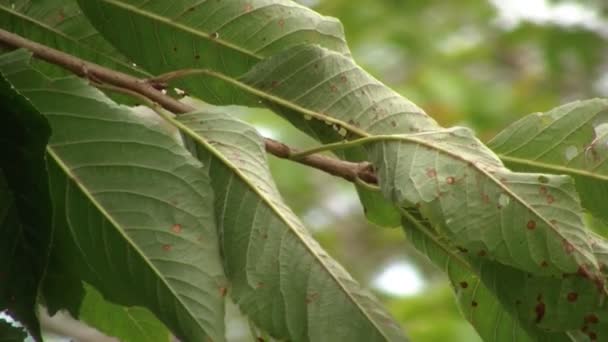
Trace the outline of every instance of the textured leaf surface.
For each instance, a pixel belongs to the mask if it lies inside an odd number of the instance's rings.
[[[592,212],[596,217],[608,220],[608,205],[605,201],[608,197],[608,130],[608,100],[600,99],[579,101],[561,106],[545,113],[538,113],[527,116],[514,123],[490,141],[489,145],[509,167],[516,170],[542,172],[571,175],[575,180],[577,190],[581,197],[583,206]]]
[[[503,167],[499,159],[465,128],[445,129],[439,126],[419,108],[373,78],[342,55],[317,47],[297,47],[264,61],[241,79],[250,85],[264,101],[291,120],[296,126],[323,140],[351,139],[357,136],[368,137],[369,158],[377,167],[384,195],[399,205],[418,206],[427,218],[447,237],[472,253],[482,253],[488,258],[534,273],[560,275],[564,273],[576,273],[580,266],[595,277],[599,277],[599,266],[592,252],[588,234],[583,224],[579,202],[573,185],[569,177],[513,173]]]
[[[285,0],[247,0],[213,1],[186,0],[169,3],[164,0],[139,1],[133,0],[83,0],[78,2],[97,29],[122,52],[150,72],[157,74],[186,68],[208,68],[233,76],[241,75],[262,58],[289,47],[307,42],[319,44],[344,53],[348,53],[341,24],[336,19],[324,17],[294,2]],[[202,99],[218,104],[230,103],[243,94],[213,79],[199,75],[176,83],[177,86]]]
[[[0,27],[21,36],[39,43],[65,52],[95,63],[120,71],[140,76],[147,76],[144,72],[135,68],[106,41],[97,32],[83,14],[75,0],[46,0],[42,1],[30,0],[0,0]],[[36,62],[37,67],[50,75],[57,75],[58,68]]]
[[[252,127],[225,114],[215,112],[200,112],[178,116],[178,120],[189,128],[184,131],[193,138],[198,134],[197,155],[209,165],[209,171],[217,197],[216,211],[221,232],[226,273],[232,283],[231,294],[239,306],[257,325],[277,338],[298,341],[400,341],[405,339],[398,324],[384,311],[371,294],[361,288],[315,241],[300,221],[284,203],[272,179],[268,166],[262,139]]]
[[[107,335],[117,338],[121,341],[138,342],[154,342],[171,341],[172,337],[167,328],[147,309],[140,307],[127,307],[114,304],[105,300],[100,293],[90,286],[86,286],[86,294],[80,312],[79,319]]]
[[[24,325],[35,338],[41,339],[39,325],[35,310],[39,287],[48,262],[49,251],[52,240],[51,217],[51,205],[44,158],[46,145],[50,135],[50,128],[46,119],[0,74],[0,235],[0,311],[8,310],[9,314]]]
[[[143,2],[124,0],[79,1],[83,9],[100,32],[121,51],[152,73],[157,74],[191,68],[207,68],[234,77],[240,76],[263,58],[293,46],[307,43],[320,45],[343,54],[348,54],[342,26],[336,19],[324,17],[292,1],[280,0],[183,1],[167,6],[165,0],[155,0]],[[252,98],[246,92],[213,78],[199,74],[183,78],[173,83],[178,87],[209,102],[217,104],[228,104]],[[399,226],[398,213],[379,195],[359,187],[358,189],[367,216],[372,222],[384,226]],[[350,160],[365,160],[365,152],[350,152]],[[248,104],[258,106],[258,102],[249,100]]]
[[[21,50],[1,57],[0,70],[50,121],[53,133],[47,152],[58,239],[64,242],[73,238],[71,264],[78,264],[82,278],[97,288],[110,300],[125,305],[140,305],[150,309],[182,339],[198,341],[211,337],[216,341],[223,341],[223,299],[220,289],[223,285],[223,275],[213,211],[213,195],[209,181],[200,164],[164,131],[146,125],[126,107],[117,106],[101,93],[77,78],[49,79],[27,65],[29,55]]]
[[[497,298],[494,291],[497,281],[489,276],[485,278],[487,286],[481,281],[473,264],[468,258],[452,246],[448,241],[433,233],[432,228],[425,225],[425,221],[414,212],[412,214],[405,212],[403,222],[403,226],[410,242],[440,268],[444,271],[449,278],[463,316],[472,324],[484,341],[562,341],[571,341],[565,334],[547,334],[532,326],[522,327],[521,323],[512,315],[508,309],[515,306],[514,302],[504,305]]]

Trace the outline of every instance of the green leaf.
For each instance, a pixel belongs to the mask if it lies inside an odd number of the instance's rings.
[[[196,153],[209,167],[209,172],[217,197],[216,211],[221,233],[226,272],[232,283],[231,295],[244,313],[260,327],[276,338],[295,341],[405,341],[400,327],[367,291],[363,290],[338,263],[322,249],[295,215],[284,203],[272,179],[268,166],[262,138],[250,126],[227,115],[212,110],[177,116],[181,130],[196,142]]]
[[[515,306],[515,302],[506,306],[501,303],[496,296],[495,292],[497,281],[488,276],[482,282],[475,267],[468,258],[456,249],[446,240],[434,233],[432,228],[427,225],[423,219],[410,210],[404,213],[403,226],[409,241],[435,264],[446,273],[454,290],[459,306],[463,315],[477,331],[484,341],[562,341],[571,341],[565,334],[548,334],[532,326],[523,326],[508,309]]]
[[[0,342],[21,342],[25,340],[27,336],[26,332],[19,328],[12,325],[8,322],[0,318]]]
[[[343,53],[348,53],[341,24],[335,19],[324,17],[294,2],[285,0],[247,0],[213,1],[184,0],[168,6],[165,0],[138,1],[130,0],[88,0],[78,1],[84,12],[103,36],[127,56],[147,70],[156,74],[191,68],[208,68],[233,76],[240,76],[263,57],[271,55],[286,48],[308,42],[322,45]],[[193,95],[216,104],[230,103],[243,94],[236,89],[214,79],[198,75],[175,82],[175,85]]]
[[[47,152],[57,238],[64,244],[64,258],[77,267],[83,279],[94,286],[109,300],[122,305],[147,307],[181,339],[200,341],[209,337],[216,341],[224,340],[224,312],[221,288],[225,287],[213,210],[213,191],[202,166],[168,133],[151,125],[127,107],[119,106],[78,78],[49,79],[28,65],[30,56],[22,50],[0,58],[0,70],[50,121],[53,133]]]
[[[605,201],[608,195],[608,164],[606,160],[608,156],[608,99],[594,99],[585,101],[578,101],[561,106],[545,113],[538,113],[527,116],[514,123],[491,140],[488,144],[510,168],[520,171],[529,171],[571,175],[575,180],[576,188],[582,200],[582,205],[598,218],[608,221],[608,212]]]
[[[41,281],[48,263],[49,251],[52,240],[50,196],[44,157],[46,145],[50,135],[50,128],[47,120],[0,74],[0,233],[2,237],[0,243],[0,311],[8,310],[10,315],[22,323],[37,340],[41,340],[39,324],[35,312],[36,302]]]
[[[120,341],[141,342],[171,341],[171,335],[165,326],[148,310],[142,307],[127,307],[114,304],[105,300],[100,293],[90,286],[85,286],[86,290],[86,294],[80,312],[79,319],[107,335],[118,338]]]
[[[582,211],[570,177],[514,173],[505,168],[497,157],[465,128],[443,129],[419,108],[366,73],[350,59],[321,47],[305,46],[292,49],[263,61],[240,79],[249,86],[242,87],[256,94],[269,106],[289,119],[298,127],[323,141],[368,137],[352,144],[343,144],[342,148],[365,145],[368,150],[368,159],[376,166],[384,196],[399,206],[418,206],[425,216],[446,237],[475,254],[484,253],[487,258],[533,273],[559,275],[563,273],[575,274],[581,266],[595,278],[600,277],[599,266],[592,252],[588,234],[582,220]]]
[[[117,51],[96,31],[83,14],[75,0],[0,0],[0,27],[23,37],[76,56],[91,62],[140,77],[145,77],[149,75],[133,66],[128,60]],[[56,66],[35,62],[36,67],[50,76],[66,75],[66,71],[60,71]]]

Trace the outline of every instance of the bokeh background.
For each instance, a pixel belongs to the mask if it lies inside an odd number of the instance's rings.
[[[302,0],[301,3],[323,14],[339,18],[343,22],[350,47],[357,62],[372,74],[417,104],[444,126],[464,125],[473,128],[484,142],[516,120],[530,113],[548,110],[561,104],[579,99],[608,96],[608,1],[488,0]],[[375,292],[404,327],[412,341],[481,341],[475,332],[460,315],[447,280],[443,274],[410,246],[401,230],[376,227],[366,222],[352,186],[346,182],[289,162],[273,159],[271,165],[283,196],[310,228],[321,244],[363,284]],[[243,110],[241,116],[256,124],[262,134],[302,148],[317,145],[286,123],[268,112]]]

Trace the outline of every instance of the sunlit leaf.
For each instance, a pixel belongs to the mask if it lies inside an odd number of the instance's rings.
[[[582,205],[596,216],[608,221],[608,209],[606,202],[608,195],[608,128],[608,100],[596,99],[585,101],[579,101],[561,106],[545,113],[538,113],[527,116],[514,123],[487,143],[510,168],[521,171],[543,172],[570,175],[575,179],[576,187],[582,201]]]
[[[209,172],[217,197],[216,211],[221,234],[226,273],[232,283],[230,293],[243,312],[260,327],[276,338],[297,341],[400,341],[405,339],[400,328],[369,293],[361,288],[340,265],[333,260],[316,242],[300,221],[284,203],[272,179],[268,166],[262,138],[250,126],[219,112],[208,111],[181,115],[177,119],[186,127],[181,127],[185,134],[196,140],[196,153],[209,167]]]
[[[146,123],[128,108],[119,106],[78,78],[49,79],[28,65],[30,55],[21,50],[0,58],[0,70],[14,86],[38,108],[50,121],[53,132],[47,154],[57,239],[64,243],[61,253],[73,266],[77,266],[82,278],[97,288],[109,300],[127,306],[137,305],[151,309],[179,338],[196,341],[210,337],[217,342],[224,339],[224,315],[222,290],[224,283],[213,210],[213,195],[210,183],[200,164],[167,133]]]

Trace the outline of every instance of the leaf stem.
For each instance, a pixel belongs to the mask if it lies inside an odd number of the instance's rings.
[[[194,111],[195,108],[179,101],[163,93],[158,89],[162,84],[153,81],[157,78],[145,80],[107,68],[24,38],[0,28],[0,42],[11,47],[24,48],[30,51],[38,58],[63,68],[79,76],[84,77],[94,82],[99,87],[102,83],[105,87],[114,86],[113,90],[122,89],[121,92],[131,95],[137,94],[140,99],[146,98],[172,113],[177,115]],[[371,184],[377,183],[377,178],[373,171],[367,167],[368,163],[355,163],[319,155],[309,155],[294,161],[301,164],[318,169],[354,183],[358,177]],[[287,159],[298,151],[280,142],[265,137],[264,141],[267,152],[281,159]],[[280,104],[282,100],[259,91],[227,76],[206,70],[209,75],[215,76],[243,89],[251,90],[256,94],[272,100]],[[194,71],[175,71],[176,75],[193,72]],[[164,75],[170,79],[171,73]],[[321,115],[312,112],[316,117]],[[322,120],[329,119],[322,116]]]

